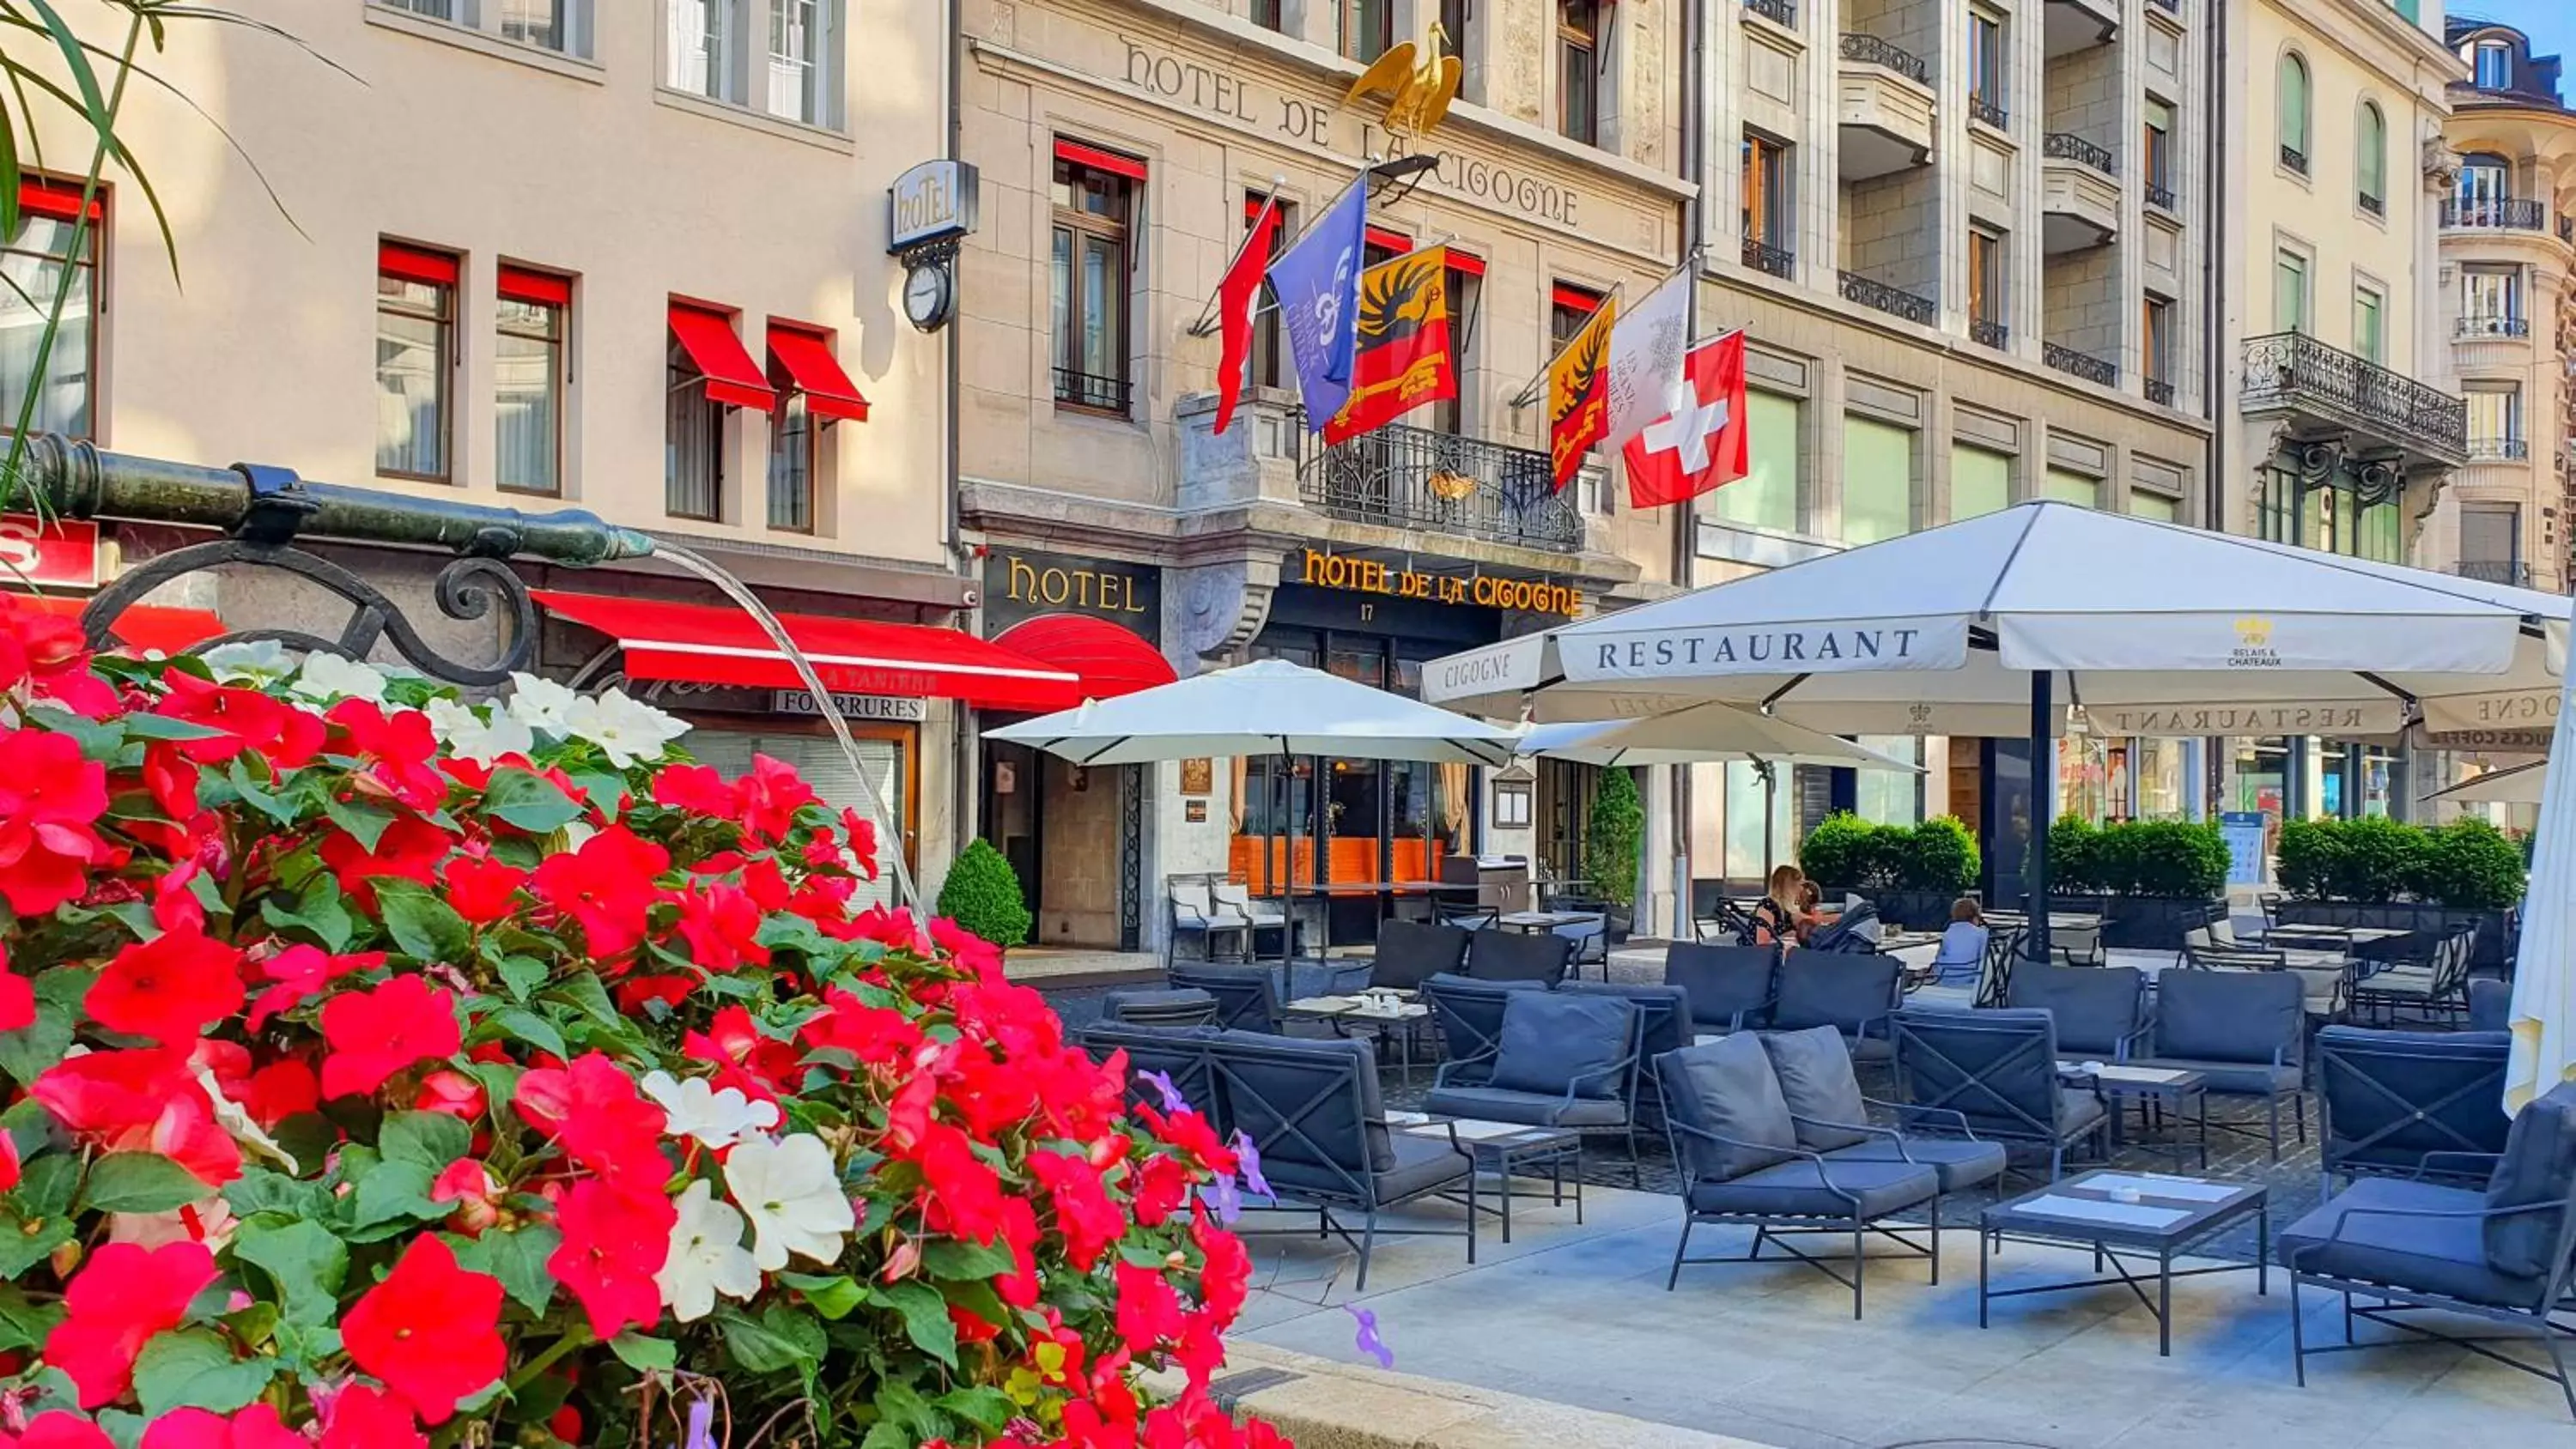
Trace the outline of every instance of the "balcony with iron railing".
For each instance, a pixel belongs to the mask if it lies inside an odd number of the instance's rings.
[[[1795,257],[1792,251],[1752,237],[1745,237],[1742,242],[1741,259],[1744,265],[1782,279],[1793,279],[1795,274]]]
[[[2492,437],[2472,437],[2467,440],[2466,450],[2469,460],[2476,462],[2511,462],[2528,461],[2529,447],[2527,439],[2508,436]]]
[[[1124,414],[1130,410],[1131,384],[1127,377],[1089,374],[1059,367],[1054,369],[1054,397],[1059,404],[1089,410]]]
[[[1924,166],[1932,155],[1935,137],[1936,96],[1930,84],[1928,67],[1920,57],[1874,35],[1854,32],[1840,35],[1834,114],[1840,130],[1839,176],[1845,181],[1862,181]]]
[[[1989,319],[1972,317],[1968,323],[1971,340],[1981,345],[1997,350],[2009,350],[2009,330],[2007,324]]]
[[[2456,320],[2455,337],[2462,339],[2493,339],[2524,338],[2529,336],[2529,322],[2526,317],[2513,315],[2463,315]]]
[[[2499,230],[2545,232],[2550,227],[2546,202],[2530,198],[2453,198],[2441,202],[2440,223],[2445,230]]]
[[[2453,468],[2467,459],[2466,399],[2427,385],[2301,333],[2275,333],[2244,340],[2241,407],[2246,416],[2287,416],[2298,434],[2344,433],[2404,453],[2413,464]]]
[[[1985,94],[1972,91],[1968,98],[1969,113],[1976,121],[1998,130],[2008,129],[2009,114],[2000,102]]]
[[[2373,217],[2384,219],[2386,214],[2386,201],[2384,196],[2365,190],[2357,190],[2356,203],[2360,210]]]
[[[1786,28],[1795,29],[1798,22],[1795,0],[1744,0],[1744,7],[1747,11]]]
[[[2175,387],[2170,381],[2154,377],[2142,378],[2143,393],[2148,402],[2163,406],[2172,407],[2175,401]]]
[[[2283,142],[2279,147],[2279,161],[2281,166],[2297,176],[2306,177],[2309,173],[2309,157],[2304,150]]]
[[[1927,326],[1933,325],[1938,306],[1934,298],[1914,293],[1856,272],[1845,270],[1838,272],[1839,292],[1843,299]]]
[[[1924,61],[1910,52],[1874,35],[1863,33],[1846,33],[1840,36],[1839,53],[1842,59],[1880,67],[1904,76],[1921,85],[1929,85],[1928,70]]]
[[[1556,490],[1548,453],[1396,423],[1331,446],[1305,430],[1302,410],[1293,414],[1294,461],[1302,501],[1323,514],[1350,521],[1473,537],[1516,546],[1560,552],[1580,552],[1585,542],[1584,521],[1568,496]]]
[[[2178,203],[2176,194],[2170,185],[2150,178],[2142,184],[2143,199],[2147,205],[2169,214],[2178,214]]]
[[[2043,221],[2042,250],[2051,255],[2084,250],[2107,243],[2116,237],[2122,206],[2113,153],[2083,136],[2065,132],[2049,132],[2043,137],[2041,187]]]
[[[2050,341],[2043,341],[2042,358],[2046,366],[2106,387],[2116,387],[2118,382],[2118,366],[2114,363]]]

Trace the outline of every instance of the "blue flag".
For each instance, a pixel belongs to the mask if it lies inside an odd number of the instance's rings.
[[[1320,432],[1341,410],[1350,393],[1355,349],[1359,279],[1364,259],[1366,183],[1364,179],[1271,265],[1268,275],[1291,346],[1309,432]]]

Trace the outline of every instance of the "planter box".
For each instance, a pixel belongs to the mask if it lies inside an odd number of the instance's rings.
[[[2180,951],[2185,934],[2209,923],[2213,916],[2224,912],[2224,903],[2216,898],[2186,897],[2112,896],[2105,899],[2103,943],[2106,948]]]
[[[2424,902],[2357,902],[2284,899],[2275,910],[2281,924],[2404,930],[2442,935],[2473,925],[2478,929],[2472,968],[2502,972],[2510,967],[2509,954],[2517,911],[2457,909]]]

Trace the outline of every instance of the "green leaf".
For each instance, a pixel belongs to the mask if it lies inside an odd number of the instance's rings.
[[[272,927],[283,929],[299,927],[312,935],[325,949],[336,954],[346,950],[355,928],[336,881],[327,873],[318,873],[297,897],[291,908],[274,895],[264,898],[261,905],[262,916]]]
[[[34,1265],[44,1260],[61,1244],[74,1240],[76,1221],[67,1214],[29,1219],[12,1210],[0,1210],[0,1279],[14,1280]]]
[[[299,1164],[320,1164],[340,1142],[340,1133],[331,1120],[320,1112],[304,1112],[287,1117],[270,1134]]]
[[[374,885],[385,926],[402,953],[420,962],[464,962],[471,959],[471,932],[461,915],[418,883],[378,877]]]
[[[172,1159],[151,1152],[113,1152],[97,1159],[92,1166],[80,1200],[84,1209],[94,1211],[148,1213],[165,1211],[209,1197],[214,1190]]]
[[[757,1320],[730,1308],[718,1314],[718,1324],[731,1357],[741,1368],[754,1373],[780,1372],[792,1369],[810,1375],[829,1347],[821,1327],[811,1317],[780,1304],[773,1304]]]
[[[443,1112],[404,1111],[388,1115],[383,1122],[376,1145],[385,1163],[414,1163],[426,1169],[432,1177],[472,1150],[472,1130],[464,1121]]]
[[[576,787],[583,791],[585,798],[608,815],[610,824],[616,822],[620,798],[634,793],[626,780],[618,774],[576,771],[568,772]]]
[[[534,1012],[520,1007],[507,1007],[495,1013],[491,1019],[497,1028],[511,1039],[549,1053],[556,1057],[567,1059],[572,1055],[561,1033],[549,1022]]]
[[[230,1243],[234,1258],[263,1269],[274,1283],[290,1320],[306,1324],[329,1324],[337,1314],[337,1295],[344,1282],[349,1262],[348,1245],[320,1224],[309,1220],[277,1222],[271,1213],[242,1222]]]
[[[923,1269],[931,1278],[953,1280],[981,1280],[1011,1272],[1017,1264],[1010,1250],[998,1240],[990,1245],[978,1245],[964,1241],[943,1239],[924,1243],[922,1251]]]
[[[240,758],[236,758],[226,766],[224,778],[238,797],[280,825],[294,823],[300,812],[294,800],[274,792],[253,780]],[[369,850],[374,849],[374,842],[370,839],[366,844]],[[376,833],[381,834],[383,826],[379,825]]]
[[[392,822],[392,814],[380,807],[362,802],[340,800],[335,795],[325,794],[323,803],[325,812],[329,819],[357,840],[361,847],[371,853],[375,850],[384,832]]]
[[[354,1176],[355,1188],[351,1198],[352,1224],[356,1229],[370,1229],[407,1220],[418,1221],[444,1217],[448,1210],[430,1200],[427,1195],[436,1171],[414,1161],[375,1161]],[[366,1234],[371,1240],[385,1234]],[[344,1162],[355,1153],[344,1153]]]
[[[532,1223],[507,1231],[493,1229],[476,1238],[452,1238],[460,1265],[498,1278],[509,1296],[535,1314],[543,1314],[553,1297],[555,1281],[546,1264],[562,1243],[562,1234],[552,1225]]]
[[[53,1152],[25,1161],[16,1194],[19,1209],[30,1218],[52,1217],[68,1212],[74,1203],[82,1175],[82,1158],[74,1152]]]
[[[827,1320],[840,1320],[867,1300],[867,1291],[847,1275],[811,1275],[783,1272],[778,1275],[779,1281],[803,1294],[810,1306]]]
[[[671,1370],[676,1365],[676,1347],[670,1340],[638,1334],[630,1330],[619,1334],[609,1342],[609,1347],[621,1361],[639,1372],[663,1372]]]
[[[550,834],[581,814],[581,808],[552,781],[524,769],[507,767],[494,771],[484,796],[484,811],[520,829],[538,835]]]
[[[295,1218],[318,1218],[330,1209],[330,1190],[321,1183],[301,1181],[276,1171],[247,1166],[242,1175],[224,1187],[221,1193],[235,1214],[245,1219],[259,1213],[276,1213]]]
[[[223,730],[172,717],[130,712],[121,717],[119,721],[127,738],[177,742],[227,738]]]
[[[1007,1394],[989,1385],[972,1385],[952,1390],[932,1400],[932,1407],[970,1422],[987,1435],[1000,1435],[1018,1410]]]
[[[46,1070],[62,1061],[74,1040],[76,1009],[44,999],[39,977],[39,997],[35,1021],[25,1028],[0,1034],[0,1070],[22,1085],[30,1084]]]
[[[957,1366],[955,1326],[947,1314],[947,1300],[935,1287],[915,1279],[873,1289],[872,1298],[902,1316],[908,1338],[916,1347],[953,1369]]]
[[[58,1303],[41,1305],[31,1302],[15,1284],[0,1284],[0,1351],[40,1348],[54,1328],[65,1316],[65,1309]]]
[[[224,1340],[209,1331],[192,1329],[161,1333],[145,1344],[134,1366],[134,1388],[147,1421],[181,1408],[195,1407],[219,1414],[235,1413],[256,1399],[277,1368],[275,1359],[238,1360]]]
[[[505,987],[514,998],[524,1002],[551,978],[553,971],[548,963],[532,957],[513,954],[499,960],[497,969]]]
[[[28,719],[53,732],[68,735],[77,740],[85,758],[105,764],[113,764],[125,741],[127,731],[118,724],[101,724],[56,707],[39,705],[27,710]],[[147,718],[151,716],[132,716],[131,718]]]

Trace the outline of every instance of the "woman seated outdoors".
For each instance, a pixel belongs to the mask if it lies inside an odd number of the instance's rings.
[[[1766,895],[1752,908],[1747,926],[1739,933],[1738,944],[1755,946],[1803,943],[1815,918],[1809,913],[1807,892],[1813,889],[1797,865],[1777,865],[1768,878]]]
[[[1932,966],[1934,981],[1946,981],[1961,974],[1973,979],[1982,969],[1989,937],[1979,903],[1972,897],[1963,897],[1955,901]]]

